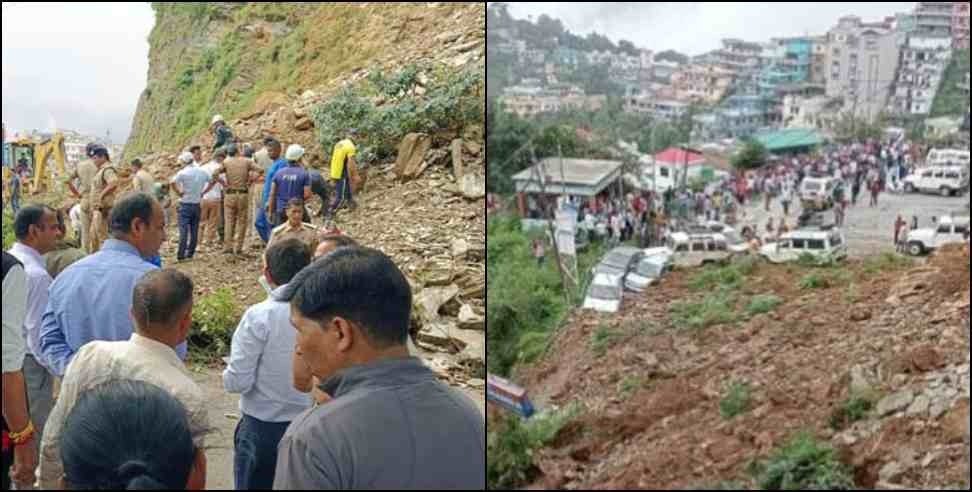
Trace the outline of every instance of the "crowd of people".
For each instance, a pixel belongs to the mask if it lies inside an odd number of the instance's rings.
[[[570,207],[577,211],[578,227],[594,238],[601,237],[615,243],[636,239],[644,247],[661,245],[669,232],[684,229],[687,225],[704,221],[720,221],[737,228],[747,240],[772,241],[791,229],[808,225],[821,224],[823,212],[832,213],[834,226],[843,227],[850,208],[858,205],[861,192],[866,192],[869,198],[867,206],[877,207],[881,193],[902,191],[901,181],[913,171],[925,150],[897,135],[892,138],[825,147],[818,152],[773,160],[759,169],[726,175],[698,188],[681,187],[669,188],[660,193],[650,191],[629,193],[622,197],[612,191],[585,202],[569,197],[556,205],[530,197],[527,204],[532,218],[540,218],[544,206]],[[833,195],[818,203],[801,199],[801,185],[807,177],[833,179]],[[747,211],[747,206],[759,205],[769,216],[765,225],[756,223],[756,214]],[[903,235],[896,228],[894,236],[896,245]]]
[[[301,490],[382,488],[485,489],[485,428],[481,412],[469,398],[439,381],[434,372],[408,350],[413,297],[406,277],[386,254],[362,245],[332,227],[324,231],[308,223],[305,200],[318,191],[302,162],[303,148],[292,144],[281,157],[282,144],[269,137],[260,152],[242,151],[219,118],[214,123],[213,166],[206,168],[196,145],[179,156],[182,168],[169,183],[180,200],[178,261],[192,259],[199,240],[217,241],[212,228],[199,235],[204,210],[219,198],[225,213],[224,253],[242,254],[252,204],[266,222],[261,283],[267,291],[266,300],[247,309],[234,333],[222,383],[226,392],[240,395],[240,419],[233,437],[235,489]],[[167,238],[168,219],[161,187],[139,162],[133,162],[132,192],[119,194],[119,175],[103,146],[90,145],[87,160],[69,179],[68,188],[81,201],[68,211],[34,203],[19,209],[14,218],[15,245],[3,255],[3,487],[52,489],[204,489],[213,430],[208,399],[185,365],[194,301],[194,280],[174,268],[161,269],[160,249]],[[355,148],[350,136],[335,147],[329,173],[334,197],[324,215],[329,219],[351,200]],[[75,234],[81,243],[66,243]]]

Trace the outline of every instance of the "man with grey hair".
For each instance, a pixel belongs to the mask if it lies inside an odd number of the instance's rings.
[[[60,441],[65,423],[80,395],[103,383],[123,379],[145,382],[158,386],[169,393],[185,406],[196,449],[204,449],[204,437],[209,428],[206,396],[177,355],[176,348],[185,343],[192,324],[193,283],[185,274],[173,269],[150,271],[136,283],[128,300],[132,304],[129,313],[135,325],[134,331],[127,340],[90,342],[79,350],[65,375],[59,397],[50,417],[41,445],[40,472],[41,484],[44,489],[57,489],[64,471],[60,458]]]

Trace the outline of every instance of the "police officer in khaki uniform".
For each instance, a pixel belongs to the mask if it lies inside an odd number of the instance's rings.
[[[66,183],[73,196],[80,200],[81,210],[81,247],[90,253],[95,251],[90,242],[90,229],[93,210],[90,201],[91,186],[98,168],[92,160],[93,154],[93,150],[99,145],[95,143],[89,143],[85,150],[87,158],[78,163],[73,174],[66,178]],[[74,186],[76,180],[79,187]]]
[[[224,212],[226,228],[224,246],[224,253],[242,255],[249,219],[249,195],[250,173],[263,174],[263,170],[251,159],[238,156],[237,144],[231,143],[224,148],[229,156],[212,174],[212,179],[206,190],[214,186],[221,174],[225,174],[226,187],[224,191]]]
[[[108,236],[108,222],[111,209],[113,205],[119,181],[117,170],[111,165],[108,150],[104,147],[99,145],[92,152],[92,159],[98,170],[92,181],[89,201],[93,210],[92,214],[90,238],[92,248],[91,253],[96,253]]]
[[[301,240],[312,252],[316,249],[323,234],[321,230],[311,224],[302,221],[305,213],[304,208],[304,202],[298,198],[294,198],[289,201],[287,206],[286,213],[287,221],[273,230],[267,245],[268,250],[275,243],[285,239],[295,238]]]

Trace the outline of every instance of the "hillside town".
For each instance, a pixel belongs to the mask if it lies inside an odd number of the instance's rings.
[[[828,3],[829,28],[821,32],[746,39],[725,36],[709,51],[643,46],[660,24],[684,19],[686,31],[702,29],[674,10],[617,4],[617,12],[584,4],[553,8],[493,2],[488,8],[487,203],[488,488],[700,490],[967,490],[969,482],[970,131],[969,124],[969,4],[964,2],[916,2],[909,10],[877,17],[856,15],[864,3]],[[741,18],[778,19],[780,24],[802,26],[800,13],[771,3],[736,3]],[[687,9],[702,19],[712,5]]]
[[[584,51],[561,45],[556,38],[543,40],[543,46],[532,45],[517,37],[516,28],[501,28],[490,32],[498,42],[490,49],[514,58],[525,74],[515,85],[505,88],[499,102],[522,118],[572,108],[594,111],[604,105],[605,94],[587,94],[582,87],[562,81],[563,75],[583,65],[605,67],[607,76],[623,88],[624,110],[670,121],[692,112],[693,138],[702,141],[727,138],[744,138],[768,128],[810,128],[832,133],[841,117],[848,114],[872,121],[882,115],[928,117],[935,113],[933,104],[949,65],[964,54],[964,72],[953,84],[968,98],[969,5],[965,2],[919,2],[913,11],[873,20],[850,15],[836,19],[828,32],[761,41],[726,39],[710,52],[674,61],[645,47],[630,52]],[[968,108],[962,113],[934,123],[935,131],[946,134],[957,131],[968,118]]]

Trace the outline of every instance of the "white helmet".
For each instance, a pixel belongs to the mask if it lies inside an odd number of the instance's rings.
[[[183,164],[189,164],[193,162],[193,155],[189,152],[182,152],[184,153],[180,154],[179,159]]]
[[[291,144],[287,149],[285,156],[287,160],[292,161],[296,161],[302,158],[306,150],[301,146],[297,144]]]
[[[224,120],[222,116],[217,114],[217,115],[214,116],[211,122],[211,126],[212,125],[218,122],[223,122]]]

